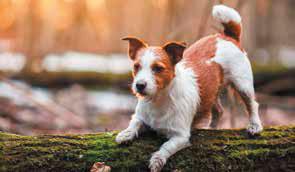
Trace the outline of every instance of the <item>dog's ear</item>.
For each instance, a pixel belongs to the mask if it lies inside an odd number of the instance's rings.
[[[172,63],[175,65],[176,64],[182,59],[183,55],[183,53],[186,47],[186,43],[184,42],[169,42],[165,44],[162,48],[166,51],[170,58]]]
[[[143,41],[135,37],[125,37],[121,39],[125,41],[129,41],[129,43],[128,54],[131,60],[134,60],[136,58],[136,54],[138,50],[142,48],[147,47],[147,44]]]

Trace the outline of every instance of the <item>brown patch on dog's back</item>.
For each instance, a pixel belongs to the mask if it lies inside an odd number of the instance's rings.
[[[204,38],[198,41],[188,48],[184,53],[184,59],[188,67],[192,68],[197,76],[197,84],[199,88],[201,101],[198,110],[199,114],[199,118],[203,120],[210,120],[211,116],[211,109],[213,105],[216,100],[219,90],[223,83],[223,73],[222,69],[220,65],[214,62],[210,64],[207,63],[208,60],[215,56],[217,39],[220,35],[213,35]]]

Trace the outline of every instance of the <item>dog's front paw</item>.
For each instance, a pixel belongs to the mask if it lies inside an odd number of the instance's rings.
[[[150,164],[149,167],[151,171],[152,172],[160,172],[163,167],[164,166],[166,162],[166,158],[158,152],[155,152],[152,156],[150,160]]]
[[[260,133],[263,129],[262,125],[259,123],[250,123],[247,128],[247,130],[250,134],[254,135]]]
[[[132,141],[137,134],[136,132],[129,129],[126,129],[122,131],[116,136],[116,142],[120,144],[123,143],[130,141]]]

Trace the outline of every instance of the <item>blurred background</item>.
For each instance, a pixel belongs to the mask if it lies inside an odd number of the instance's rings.
[[[185,41],[190,45],[203,36],[220,31],[222,28],[212,20],[211,11],[214,4],[223,3],[235,8],[241,13],[243,20],[243,31],[242,42],[249,55],[253,67],[258,101],[261,105],[260,114],[264,125],[282,125],[295,124],[295,4],[294,0],[191,0],[61,0],[0,0],[0,131],[29,135],[48,133],[83,133],[121,129],[126,127],[136,104],[136,100],[130,91],[131,76],[130,71],[130,62],[126,54],[127,45],[119,39],[130,34],[139,37],[154,45],[160,45],[170,40]],[[248,119],[240,102],[225,89],[222,94],[223,98],[223,105],[227,108],[217,128],[238,128],[246,126]]]

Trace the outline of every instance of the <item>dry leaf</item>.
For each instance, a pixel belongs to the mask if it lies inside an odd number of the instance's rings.
[[[111,170],[110,166],[105,165],[105,163],[103,162],[98,162],[94,163],[90,171],[91,172],[110,172]]]

